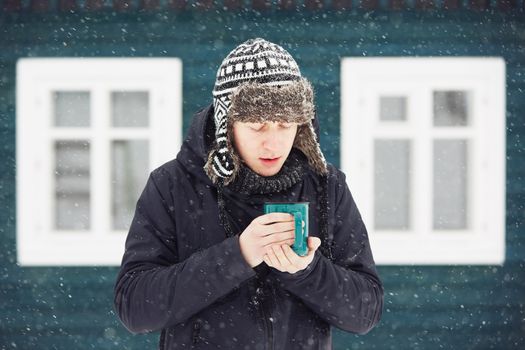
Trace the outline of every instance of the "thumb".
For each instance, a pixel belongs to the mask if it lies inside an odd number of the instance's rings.
[[[321,239],[317,237],[308,237],[308,246],[310,250],[317,250],[317,249],[321,244]]]

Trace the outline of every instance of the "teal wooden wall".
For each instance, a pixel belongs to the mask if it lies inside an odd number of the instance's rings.
[[[15,110],[15,67],[17,59],[23,57],[180,57],[183,61],[184,132],[193,112],[211,101],[211,92],[217,67],[230,50],[246,39],[259,36],[283,45],[296,59],[303,72],[314,84],[321,121],[322,147],[330,162],[339,165],[340,57],[348,56],[502,56],[507,64],[507,254],[504,266],[378,267],[385,286],[385,308],[381,324],[366,336],[358,336],[334,330],[334,349],[512,349],[525,348],[525,207],[525,154],[522,140],[525,136],[525,18],[520,2],[509,2],[515,9],[511,11],[500,11],[494,2],[472,2],[491,9],[480,11],[464,9],[420,11],[414,8],[395,11],[384,8],[373,12],[356,7],[349,11],[272,11],[260,14],[250,10],[226,11],[222,9],[179,11],[163,8],[152,11],[53,11],[38,4],[67,6],[71,1],[49,2],[32,0],[33,11],[19,7],[16,0],[4,0],[0,23],[0,220],[0,349],[156,349],[158,334],[132,336],[120,324],[112,309],[112,290],[117,267],[20,267],[16,265]]]

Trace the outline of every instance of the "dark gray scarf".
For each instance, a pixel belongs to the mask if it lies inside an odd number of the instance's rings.
[[[276,193],[290,188],[302,179],[305,173],[307,159],[302,153],[293,147],[280,171],[275,175],[267,177],[257,174],[243,163],[240,168],[238,176],[232,183],[227,186],[231,191],[246,195]]]

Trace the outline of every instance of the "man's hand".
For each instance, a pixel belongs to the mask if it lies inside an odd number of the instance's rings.
[[[307,255],[303,257],[297,255],[290,246],[285,244],[268,246],[267,253],[263,256],[263,261],[269,266],[277,269],[282,272],[288,272],[293,274],[304,269],[312,262],[315,252],[321,244],[321,240],[317,237],[308,237],[308,246],[309,250]]]
[[[295,238],[295,227],[293,215],[286,213],[269,213],[255,218],[241,234],[239,240],[242,255],[250,266],[254,267],[263,262],[263,256],[272,245],[292,245]]]

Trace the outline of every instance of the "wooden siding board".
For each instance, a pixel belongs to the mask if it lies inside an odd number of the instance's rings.
[[[331,20],[316,18],[306,27],[300,24],[309,19],[306,15],[298,16],[295,25],[287,27],[286,34],[289,42],[294,42],[297,47],[310,43],[338,44],[345,40],[349,41],[370,38],[375,40],[379,43],[400,42],[404,40],[419,40],[424,39],[430,42],[431,37],[441,41],[444,35],[449,39],[455,39],[471,46],[477,42],[468,43],[463,38],[482,38],[480,45],[507,38],[515,39],[517,34],[522,33],[525,25],[524,21],[518,21],[512,26],[506,26],[504,18],[496,18],[489,20],[492,26],[502,25],[502,29],[497,31],[483,31],[485,24],[476,18],[471,21],[462,19],[460,23],[449,24],[438,19],[424,15],[410,14],[403,15],[403,21],[399,25],[392,27],[392,23],[384,16],[374,19],[374,26],[363,26],[360,22],[348,21],[352,14],[345,16],[337,16]],[[113,19],[90,21],[79,27],[78,22],[83,16],[71,16],[70,20],[54,22],[69,31],[52,33],[58,38],[70,39],[103,40],[104,38],[93,37],[95,27],[97,32],[102,32],[107,40],[120,39],[134,40],[138,38],[144,38],[145,32],[149,40],[165,38],[173,43],[179,38],[187,39],[194,38],[200,42],[208,45],[219,38],[212,27],[221,28],[225,25],[232,25],[232,30],[241,32],[242,25],[234,19],[226,17],[220,22],[205,25],[203,30],[185,24],[192,19],[167,14],[161,22],[167,25],[159,25],[157,18],[144,15],[142,20],[130,19],[125,13]],[[21,39],[28,43],[27,38],[31,38],[38,42],[48,43],[49,38],[31,34],[37,34],[48,29],[50,23],[32,23],[32,27],[19,30],[9,30],[13,35],[5,38],[10,42],[17,42]],[[223,45],[233,47],[236,42],[230,39],[223,40]],[[268,23],[268,29],[278,29],[279,23]],[[202,20],[208,22],[207,17],[211,20],[214,16],[202,14]],[[116,29],[121,25],[125,26],[128,34]],[[303,35],[305,27],[309,29],[309,36],[305,39]],[[246,39],[254,35],[245,34]],[[382,40],[384,33],[389,34]]]
[[[494,282],[503,281],[506,274],[515,273],[521,268],[524,262],[516,262],[512,263],[506,263],[505,267],[497,266],[427,266],[423,267],[419,266],[380,266],[381,277],[387,286],[395,283],[395,289],[399,291],[403,285],[411,286],[415,288],[424,288],[432,284],[443,285],[457,285],[455,287],[473,284],[477,287],[485,282],[488,289],[495,288]],[[521,283],[525,283],[523,276],[517,275],[518,279]],[[464,296],[468,296],[467,292]]]
[[[473,307],[485,310],[510,306],[518,307],[523,303],[522,299],[525,283],[521,280],[518,272],[510,272],[506,271],[500,276],[477,280],[473,275],[470,281],[466,270],[463,276],[458,276],[453,282],[447,282],[440,279],[426,280],[424,285],[418,285],[409,280],[402,282],[385,279],[384,284],[387,291],[386,303],[389,307],[398,309],[415,308],[424,310],[431,315],[437,310],[456,310],[463,313],[463,307]],[[111,323],[112,319],[107,317],[113,310],[111,293],[113,288],[97,288],[96,279],[89,286],[58,292],[42,287],[40,293],[33,290],[25,291],[19,291],[12,288],[6,288],[2,290],[3,299],[11,303],[4,302],[0,304],[3,311],[2,318],[8,320],[15,320],[10,323],[20,325],[19,312],[27,313],[33,310],[35,318],[31,321],[39,321],[38,317],[55,319],[54,315],[60,319],[61,325],[68,324],[74,328],[92,327],[97,328],[104,322]],[[97,323],[89,323],[92,318],[97,318]],[[482,305],[487,300],[491,300],[490,305]],[[86,319],[77,321],[82,315],[86,315]],[[4,281],[13,285],[18,282]],[[487,288],[487,283],[494,287]],[[458,294],[458,290],[464,291]]]
[[[395,336],[392,340],[394,345],[398,337],[406,339],[406,343],[415,345],[413,337],[424,334],[440,339],[441,347],[443,343],[452,344],[465,344],[465,338],[472,340],[464,347],[469,349],[488,348],[489,343],[499,344],[498,349],[502,349],[523,337],[517,332],[520,328],[509,326],[509,322],[519,319],[521,310],[509,307],[485,312],[481,312],[474,308],[465,308],[462,313],[454,312],[448,310],[427,312],[415,309],[397,310],[390,310],[384,314],[385,318],[390,319],[392,326],[389,330],[383,328],[383,331],[395,331]],[[423,339],[424,349],[433,349],[432,344],[428,339]],[[404,324],[402,320],[413,320],[415,315],[419,316],[419,322]],[[455,339],[446,336],[453,333],[459,333]],[[470,342],[476,342],[479,347],[472,347]],[[513,333],[509,332],[509,327],[512,327]],[[426,317],[429,313],[433,317]],[[519,349],[514,346],[510,349]],[[398,346],[391,349],[398,349]],[[384,349],[383,344],[380,348]]]
[[[311,11],[326,10],[342,11],[352,9],[352,0],[334,0],[330,1],[316,0],[306,0],[300,1],[288,0],[272,1],[256,0],[252,1],[244,0],[225,0],[217,2],[210,0],[189,1],[185,0],[167,0],[161,4],[159,0],[155,7],[163,10],[167,9],[182,10],[189,12],[210,11],[235,11],[245,8],[256,11],[267,10],[273,6],[277,10],[285,12],[293,10]],[[507,12],[513,9],[520,9],[521,2],[517,0],[498,0],[494,1],[484,0],[469,0],[465,3],[458,0],[445,0],[438,2],[431,0],[417,0],[403,4],[400,0],[387,1],[371,0],[357,0],[354,6],[357,10],[364,11],[376,10],[383,11],[390,9],[414,10],[421,11],[435,9],[444,11],[451,10],[479,11],[492,10]],[[83,7],[88,11],[103,11],[107,7],[120,7],[114,4],[119,0],[72,0],[78,4],[87,4]],[[4,9],[9,12],[33,11],[40,12],[41,8],[20,0],[5,0]],[[55,7],[56,3],[48,0],[33,0],[37,2],[46,1],[53,4],[46,7],[46,11],[54,11],[61,8]],[[135,6],[134,10],[139,10],[143,6]]]
[[[110,328],[105,332],[101,332],[95,336],[84,337],[81,333],[75,333],[57,334],[47,337],[42,337],[38,331],[26,332],[22,335],[16,335],[10,336],[10,344],[13,348],[17,348],[26,350],[33,349],[37,350],[44,349],[90,349],[104,350],[127,349],[132,349],[125,347],[120,347],[126,343],[122,340],[133,340],[133,349],[153,349],[157,348],[158,342],[158,336],[151,334],[146,334],[138,336],[134,336],[117,337],[118,332],[115,331],[115,328]]]
[[[502,286],[488,289],[483,282],[477,283],[435,284],[429,282],[429,286],[424,289],[422,287],[414,288],[410,286],[395,284],[394,285],[386,284],[389,290],[403,290],[403,293],[398,293],[393,295],[389,295],[387,304],[397,309],[415,309],[422,310],[426,313],[436,317],[436,313],[440,312],[463,313],[465,309],[470,310],[473,308],[480,310],[485,310],[490,313],[497,309],[509,307],[519,307],[522,296],[522,291],[525,286],[520,282],[515,283],[510,280],[512,277],[508,276],[509,282],[505,282]],[[490,306],[481,306],[484,301],[490,299],[491,301]],[[462,289],[465,292],[458,295],[457,290]],[[493,280],[493,284],[499,284],[499,281]],[[412,326],[417,326],[417,320],[412,320],[415,322]],[[512,278],[516,279],[519,277],[515,276]],[[479,291],[480,287],[484,291]]]
[[[374,338],[378,340],[376,344],[382,344],[365,347],[366,340],[361,336],[347,334],[336,330],[336,341],[334,341],[334,349],[360,348],[386,350],[384,349],[396,350],[401,348],[397,339],[401,338],[406,339],[406,343],[411,345],[410,349],[414,349],[435,350],[444,348],[444,343],[451,344],[466,343],[466,339],[470,339],[464,348],[473,349],[519,349],[523,342],[523,337],[515,334],[508,337],[500,329],[499,333],[491,334],[486,333],[487,329],[481,324],[475,328],[467,330],[461,327],[454,327],[450,329],[445,327],[429,329],[410,330],[409,332],[405,332],[401,329],[402,325],[398,323],[398,327],[389,329],[381,329],[382,333],[378,335],[374,334]]]
[[[9,322],[9,330],[2,333],[6,335],[11,335],[24,334],[27,330],[28,319],[21,319],[16,315],[22,312],[29,312],[33,311],[30,322],[36,324],[44,326],[39,331],[41,336],[51,336],[62,333],[67,334],[82,334],[88,336],[97,335],[101,333],[105,328],[119,326],[118,320],[114,319],[112,320],[106,316],[107,312],[102,313],[96,309],[80,311],[74,311],[70,309],[62,310],[54,310],[48,311],[46,310],[34,312],[34,306],[31,308],[20,308],[17,310],[7,310],[3,315],[3,320],[13,320]]]

